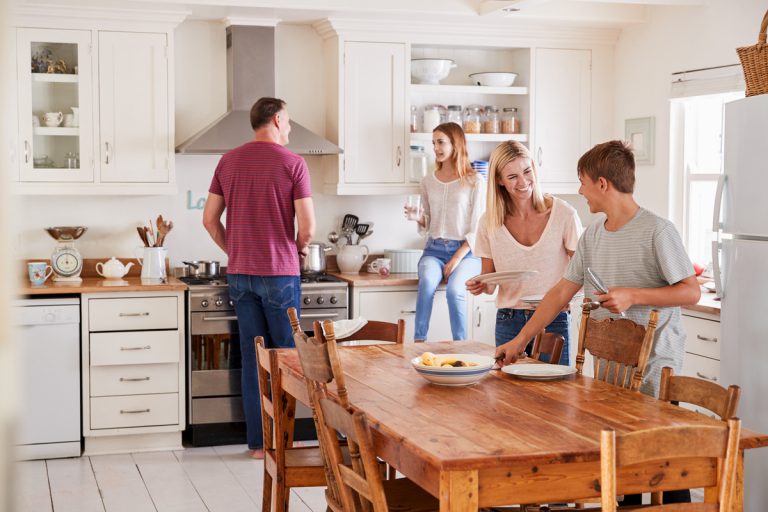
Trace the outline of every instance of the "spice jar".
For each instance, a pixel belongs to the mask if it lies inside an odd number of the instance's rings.
[[[482,132],[485,133],[496,134],[500,133],[500,123],[499,112],[498,107],[494,106],[486,106],[482,126]]]
[[[426,177],[428,164],[424,146],[416,145],[410,145],[410,173],[409,178],[411,183],[420,183],[423,178]]]
[[[445,109],[445,107],[438,105],[428,105],[424,107],[423,120],[423,124],[422,128],[425,133],[430,133],[441,123],[442,113]]]
[[[520,124],[518,114],[518,109],[513,107],[503,108],[501,123],[501,132],[505,134],[515,134],[520,133]]]
[[[482,108],[479,106],[468,106],[465,111],[463,128],[465,133],[471,133],[473,134],[481,132],[481,122]]]
[[[414,133],[418,132],[418,108],[413,104],[410,108],[410,133]]]
[[[452,122],[458,124],[460,127],[462,124],[462,109],[461,105],[448,105],[447,110],[447,117],[446,122]]]

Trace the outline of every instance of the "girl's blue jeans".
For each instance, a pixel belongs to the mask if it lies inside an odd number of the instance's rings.
[[[419,283],[416,310],[414,340],[426,340],[428,332],[435,292],[443,279],[443,269],[445,265],[464,242],[463,240],[433,239],[429,238],[418,265]],[[466,307],[466,281],[481,272],[481,260],[469,252],[454,269],[447,281],[446,294],[453,340],[466,340],[468,336],[467,330]]]
[[[533,315],[533,310],[516,309],[502,308],[497,311],[495,333],[495,338],[496,346],[500,346],[514,338]],[[559,364],[565,365],[569,365],[569,335],[570,313],[566,312],[561,312],[545,329],[545,331],[562,335],[564,339],[564,345]],[[532,341],[526,346],[526,351],[530,356],[532,349]]]

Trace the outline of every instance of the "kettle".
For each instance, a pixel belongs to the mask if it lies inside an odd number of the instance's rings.
[[[120,279],[127,274],[134,263],[130,262],[126,265],[125,265],[114,257],[111,258],[111,259],[105,262],[99,262],[95,265],[97,274],[107,279]]]
[[[337,256],[337,263],[342,273],[358,273],[368,256],[369,251],[366,245],[345,245],[340,248],[340,252]]]

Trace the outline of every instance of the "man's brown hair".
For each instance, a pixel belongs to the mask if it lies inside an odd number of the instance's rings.
[[[577,166],[577,172],[579,176],[587,175],[592,181],[597,181],[598,177],[603,177],[613,185],[621,193],[633,193],[635,178],[635,165],[634,156],[628,143],[618,140],[612,140],[595,146],[584,154],[579,160]]]
[[[285,108],[286,104],[282,99],[267,97],[262,97],[253,105],[250,111],[250,120],[252,128],[255,130],[264,126],[269,123],[276,114]]]

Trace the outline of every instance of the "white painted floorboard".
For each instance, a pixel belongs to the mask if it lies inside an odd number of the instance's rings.
[[[245,445],[191,448],[172,452],[155,452],[18,462],[15,473],[15,510],[19,512],[145,512],[257,512],[261,510],[263,477],[263,462],[249,459]],[[290,500],[290,512],[325,512],[324,488],[293,489]]]

